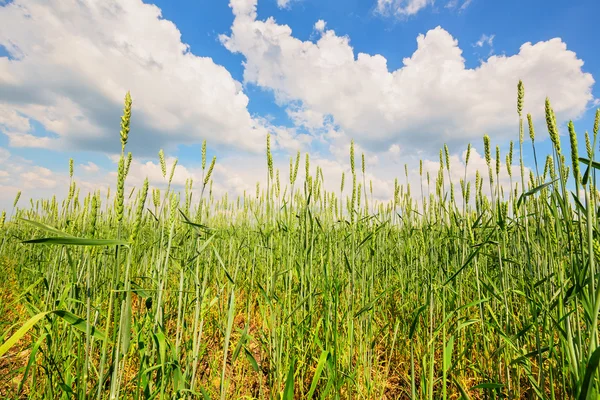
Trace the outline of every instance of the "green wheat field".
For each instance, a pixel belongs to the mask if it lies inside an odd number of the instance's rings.
[[[518,83],[514,118],[521,123],[509,153],[503,156],[486,135],[482,138],[488,171],[479,171],[475,183],[451,182],[449,148],[441,149],[439,172],[434,177],[420,170],[421,187],[408,186],[408,175],[396,181],[393,199],[385,202],[373,200],[373,187],[365,177],[365,161],[350,148],[351,175],[342,175],[336,191],[326,191],[321,168],[313,176],[308,153],[291,158],[289,174],[275,171],[268,136],[264,172],[268,183],[239,198],[213,197],[211,175],[217,159],[206,160],[206,141],[202,147],[202,182],[188,181],[184,194],[170,187],[176,165],[168,166],[161,150],[160,159],[166,190],[149,189],[149,184],[124,192],[132,154],[126,151],[131,118],[136,118],[131,98],[127,93],[120,129],[121,156],[115,190],[80,197],[70,161],[71,183],[67,198],[32,201],[25,208],[17,195],[13,208],[2,213],[0,237],[0,397],[10,399],[597,399],[600,395],[599,272],[600,242],[598,238],[600,197],[596,187],[599,111],[585,138],[586,155],[578,155],[577,134],[570,122],[562,144],[551,103],[546,99],[546,127],[553,145],[551,154],[535,154],[535,134],[531,116],[522,114],[524,84]],[[534,146],[535,164],[527,174],[521,155],[523,146]],[[502,188],[499,177],[503,168],[508,170],[512,188]],[[520,170],[513,170],[513,146],[520,163]],[[471,148],[466,151],[467,168]]]

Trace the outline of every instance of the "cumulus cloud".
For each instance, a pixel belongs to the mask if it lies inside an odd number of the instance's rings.
[[[499,140],[515,136],[518,124],[515,108],[517,81],[522,78],[526,88],[524,110],[532,113],[535,122],[542,123],[544,114],[544,99],[549,95],[559,120],[579,117],[593,99],[591,90],[594,83],[592,75],[583,71],[583,62],[559,37],[536,43],[524,43],[516,54],[509,56],[490,56],[475,68],[467,68],[458,42],[448,31],[438,27],[418,36],[416,51],[403,59],[403,66],[390,72],[385,56],[355,53],[348,36],[339,36],[332,30],[324,30],[316,42],[297,40],[289,26],[279,24],[272,18],[258,20],[255,12],[256,0],[235,0],[230,3],[236,16],[229,35],[221,35],[221,41],[231,52],[240,53],[245,57],[244,81],[273,92],[279,104],[288,105],[293,109],[288,113],[304,123],[319,125],[317,116],[330,116],[341,131],[373,151],[385,151],[396,142],[407,148],[435,151],[446,142],[455,149],[469,141],[480,140],[484,132]]]
[[[247,108],[249,99],[229,72],[210,58],[193,54],[189,46],[181,41],[181,34],[173,23],[162,18],[160,8],[139,0],[78,1],[74,0],[15,0],[0,7],[0,46],[5,48],[9,56],[0,58],[0,131],[8,135],[11,146],[59,147],[111,151],[118,150],[118,130],[124,95],[130,89],[133,99],[133,111],[130,147],[153,154],[158,148],[199,142],[204,139],[216,145],[259,152],[268,128],[251,116]],[[31,130],[31,120],[39,122],[52,136]],[[248,13],[252,9],[243,9],[245,0],[236,0],[243,12]]]
[[[319,20],[315,23],[314,28],[315,30],[319,32],[323,32],[324,31],[326,26],[326,22],[323,20]]]

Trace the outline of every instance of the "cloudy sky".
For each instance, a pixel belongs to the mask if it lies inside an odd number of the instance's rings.
[[[215,192],[237,194],[250,190],[267,174],[264,153],[266,133],[272,134],[276,165],[287,177],[290,154],[309,152],[314,165],[323,167],[327,185],[337,189],[342,171],[349,170],[348,149],[351,138],[357,143],[357,154],[364,152],[376,196],[385,200],[391,193],[395,176],[404,182],[404,163],[408,166],[410,182],[418,182],[419,158],[430,170],[437,170],[439,149],[446,143],[450,149],[458,181],[467,143],[474,145],[468,176],[474,178],[476,168],[484,169],[482,137],[486,132],[506,155],[510,140],[518,141],[516,89],[519,78],[525,83],[524,111],[533,114],[539,155],[550,151],[543,111],[545,96],[551,99],[564,135],[566,122],[573,119],[583,151],[583,131],[592,129],[594,111],[600,104],[600,91],[595,81],[600,73],[600,54],[588,28],[596,25],[600,2],[593,0],[565,1],[401,0],[129,0],[0,0],[0,208],[11,208],[16,190],[23,190],[22,206],[30,199],[65,194],[68,189],[68,158],[75,158],[75,176],[83,191],[114,186],[115,154],[120,151],[119,124],[124,95],[129,89],[133,99],[132,124],[128,149],[135,155],[128,183],[138,185],[147,175],[155,186],[163,184],[156,154],[163,147],[170,161],[180,160],[174,182],[182,187],[188,177],[200,184],[200,143],[206,138],[210,157],[216,154]],[[526,139],[524,157],[528,166],[533,167],[530,139]]]

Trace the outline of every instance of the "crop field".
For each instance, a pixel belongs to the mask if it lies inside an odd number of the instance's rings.
[[[66,196],[27,203],[17,195],[13,208],[2,213],[0,236],[0,397],[10,399],[517,399],[597,399],[600,395],[598,318],[600,306],[598,215],[600,197],[596,187],[599,109],[589,133],[577,134],[570,122],[567,136],[560,137],[550,100],[546,99],[546,127],[553,145],[551,154],[535,154],[535,129],[522,109],[524,89],[519,81],[514,118],[521,124],[508,153],[503,155],[487,135],[482,138],[488,170],[478,171],[476,182],[452,181],[448,148],[441,149],[438,175],[420,172],[421,187],[408,186],[408,173],[396,180],[393,199],[375,201],[372,184],[365,179],[365,158],[350,148],[351,173],[341,176],[336,190],[326,192],[321,168],[311,168],[309,154],[292,157],[289,171],[274,171],[269,136],[266,140],[264,171],[268,183],[241,197],[213,196],[211,175],[217,159],[207,160],[205,142],[202,148],[203,181],[187,183],[185,193],[174,190],[171,184],[176,165],[167,165],[161,150],[160,159],[166,190],[144,186],[124,191],[132,154],[127,151],[130,119],[135,117],[135,106],[127,93],[120,129],[120,157],[116,187],[107,193],[97,191],[81,198],[74,178]],[[536,164],[526,174],[521,154],[524,146],[533,146]],[[499,185],[501,170],[508,169],[512,188]],[[578,154],[578,139],[585,138],[585,154]],[[471,148],[466,153],[467,169]]]

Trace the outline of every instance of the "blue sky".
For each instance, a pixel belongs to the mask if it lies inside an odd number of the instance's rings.
[[[207,139],[210,153],[220,159],[215,181],[218,191],[243,192],[264,176],[263,142],[267,131],[273,134],[278,165],[286,177],[288,159],[298,151],[314,153],[316,163],[328,168],[331,184],[337,188],[340,172],[348,169],[347,150],[351,138],[364,151],[380,198],[388,197],[395,177],[404,176],[404,162],[414,171],[421,157],[433,171],[440,146],[447,142],[457,162],[470,141],[481,155],[483,133],[488,133],[505,154],[510,140],[517,141],[516,82],[522,77],[526,91],[525,111],[535,115],[539,154],[547,154],[550,148],[543,119],[543,99],[549,95],[562,127],[573,118],[583,151],[583,131],[591,131],[600,91],[594,81],[600,73],[600,55],[589,31],[600,12],[600,2],[444,0],[295,0],[167,1],[115,0],[99,2],[16,0],[0,3],[0,159],[1,207],[21,187],[30,197],[42,197],[64,187],[69,157],[74,157],[82,190],[112,185],[115,153],[119,150],[118,126],[124,92],[131,90],[134,101],[130,148],[136,159],[130,183],[135,186],[147,175],[156,186],[162,185],[156,154],[163,147],[170,158],[179,157],[178,185],[198,175],[200,141]],[[531,150],[527,140],[524,157],[531,167]]]

